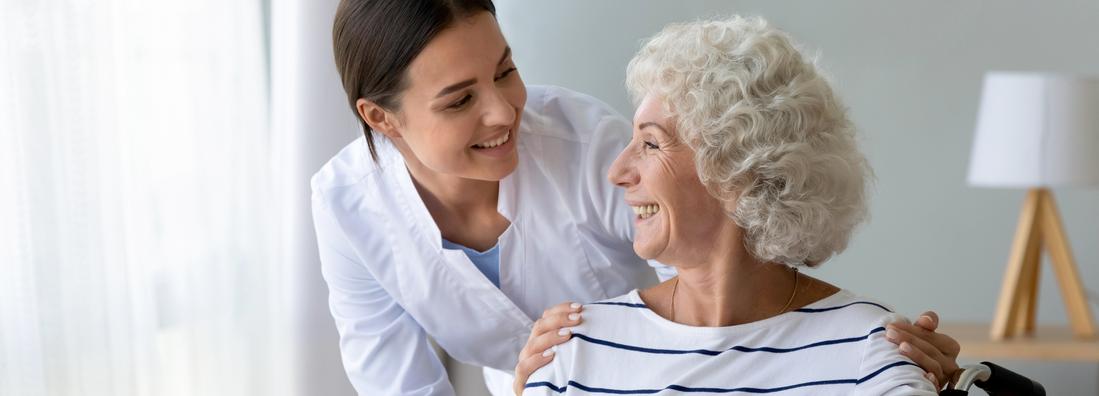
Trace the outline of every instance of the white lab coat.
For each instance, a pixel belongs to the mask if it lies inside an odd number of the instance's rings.
[[[623,192],[605,179],[609,166],[629,140],[631,124],[605,104],[593,98],[561,88],[530,86],[517,143],[519,164],[515,172],[500,182],[498,211],[512,223],[500,238],[500,288],[495,287],[461,251],[442,249],[440,232],[419,196],[398,150],[386,139],[376,134],[379,163],[372,162],[364,138],[355,140],[323,166],[312,179],[313,211],[324,277],[328,285],[330,308],[339,332],[343,364],[354,387],[362,395],[453,395],[444,369],[428,341],[429,336],[458,361],[486,367],[486,380],[493,394],[510,394],[511,373],[535,319],[548,307],[566,301],[586,302],[614,297],[646,284],[652,277],[652,265],[664,279],[675,270],[637,258],[632,249],[632,211],[623,200]]]

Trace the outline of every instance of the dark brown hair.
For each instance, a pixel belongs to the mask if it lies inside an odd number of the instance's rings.
[[[457,20],[485,11],[495,14],[495,8],[492,0],[340,0],[333,25],[333,43],[336,65],[350,105],[363,129],[372,158],[376,161],[377,156],[371,128],[363,120],[356,107],[356,101],[361,98],[371,101],[388,110],[398,110],[399,94],[407,87],[407,70],[412,61],[435,36]]]

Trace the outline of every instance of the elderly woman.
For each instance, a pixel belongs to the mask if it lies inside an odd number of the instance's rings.
[[[898,319],[888,307],[799,272],[799,267],[816,267],[846,248],[852,232],[867,215],[867,184],[872,172],[857,146],[853,127],[843,106],[815,65],[796,49],[789,36],[761,19],[733,18],[669,26],[649,41],[629,64],[627,85],[638,104],[632,140],[610,168],[609,180],[625,190],[626,201],[635,208],[635,253],[677,267],[678,276],[654,287],[584,306],[584,322],[572,329],[572,340],[557,347],[554,362],[535,372],[526,383],[524,394],[643,394],[667,392],[816,394],[935,395],[935,387],[922,370],[886,339],[886,325]]]

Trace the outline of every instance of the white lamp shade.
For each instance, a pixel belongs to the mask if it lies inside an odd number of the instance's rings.
[[[1099,80],[1050,74],[991,72],[985,76],[968,176],[969,185],[988,187],[1023,187],[1088,186],[1099,185]]]

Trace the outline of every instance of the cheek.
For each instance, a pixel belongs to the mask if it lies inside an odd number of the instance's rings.
[[[680,186],[681,195],[683,199],[679,204],[680,207],[677,232],[680,238],[697,241],[702,240],[709,240],[730,220],[721,201],[713,197],[701,183],[691,183]]]
[[[514,81],[510,83],[506,90],[505,94],[509,103],[521,114],[525,106],[527,94],[525,86],[519,76],[515,76]]]
[[[684,202],[685,198],[689,200],[691,191],[683,189],[690,186],[682,182],[681,178],[684,172],[672,159],[656,158],[653,156],[648,162],[649,185],[656,198],[664,201],[663,204],[671,205],[673,209],[678,209],[685,204],[689,204],[691,202]]]
[[[675,222],[681,232],[693,233],[692,228],[709,229],[711,224],[719,222],[724,218],[724,211],[720,201],[713,197],[699,179],[691,158],[682,158],[669,164],[668,165],[668,175],[666,185],[660,187],[662,192],[666,193],[667,204],[673,206],[670,212],[675,218]]]
[[[635,233],[635,239],[633,245],[635,253],[640,257],[646,259],[653,259],[657,258],[667,245],[668,238],[666,228],[654,229],[651,227],[648,227]]]
[[[449,116],[437,113],[428,114],[410,115],[410,119],[415,121],[407,123],[403,136],[406,142],[421,162],[430,167],[439,170],[451,169],[455,162],[466,155],[467,148],[473,128],[467,117],[455,116]]]

